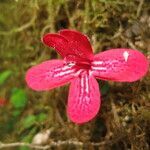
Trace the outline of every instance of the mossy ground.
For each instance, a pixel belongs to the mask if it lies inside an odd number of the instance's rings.
[[[150,138],[150,131],[149,127],[150,123],[150,73],[143,79],[134,83],[120,83],[108,82],[107,89],[103,88],[106,83],[102,81],[98,82],[104,93],[102,96],[102,104],[101,109],[97,117],[90,122],[80,126],[72,123],[66,118],[66,107],[68,91],[68,86],[62,87],[46,92],[35,92],[28,88],[25,82],[25,74],[28,68],[45,60],[56,58],[60,58],[55,51],[44,46],[40,40],[43,34],[49,32],[55,32],[63,28],[75,29],[87,34],[90,38],[95,53],[112,48],[123,47],[138,49],[148,57],[150,56],[150,0],[63,0],[0,0],[0,71],[3,72],[9,70],[12,72],[10,77],[0,87],[0,97],[8,101],[6,106],[0,108],[0,141],[6,143],[20,141],[31,142],[34,135],[49,128],[54,128],[47,143],[52,141],[74,139],[86,143],[83,147],[71,146],[70,145],[58,147],[55,149],[88,149],[92,150],[96,149],[107,150],[149,150]],[[13,88],[23,89],[28,97],[28,101],[24,108],[19,108],[16,110],[10,101]],[[25,125],[25,117],[34,115],[35,117],[39,114],[44,118],[40,113],[47,115],[46,119],[39,121],[33,117],[29,118],[31,125]],[[92,146],[91,142],[102,142],[102,146]]]

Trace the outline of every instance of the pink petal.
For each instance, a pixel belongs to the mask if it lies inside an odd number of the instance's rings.
[[[77,31],[64,29],[65,30],[60,30],[59,33],[67,39],[68,39],[70,48],[70,50],[75,52],[76,55],[82,58],[88,59],[87,58],[91,60],[92,58],[93,60],[93,54],[91,45],[87,36]]]
[[[148,61],[146,57],[140,52],[136,50],[129,49],[125,49],[121,48],[123,49],[113,49],[100,53],[96,55],[92,64],[93,75],[94,75],[98,78],[106,80],[106,79],[115,81],[128,82],[132,82],[137,80],[144,76],[147,73],[148,69]]]
[[[87,122],[93,118],[94,117],[95,117],[99,110],[100,106],[100,95],[99,88],[98,84],[96,80],[93,76],[89,76],[88,74],[81,74],[81,76],[77,78],[72,81],[69,93],[68,105],[67,110],[68,115],[70,119],[74,122],[79,124],[82,123]]]
[[[74,74],[76,71],[75,69],[69,66],[65,65],[64,66],[63,60],[52,60],[50,61],[46,61],[40,64],[29,69],[26,75],[26,81],[29,87],[33,89],[38,91],[43,90],[48,90],[65,84],[69,82],[74,78]]]
[[[62,57],[66,57],[67,55],[71,54],[71,53],[68,46],[68,40],[64,37],[58,34],[53,34],[47,33],[49,34],[44,35],[42,40],[44,44],[45,44],[50,47],[54,48]]]

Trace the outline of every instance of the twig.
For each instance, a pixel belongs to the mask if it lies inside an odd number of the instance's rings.
[[[123,28],[120,26],[119,30],[117,31],[111,39],[111,40],[115,40],[114,39],[119,37],[124,41],[129,44],[129,46],[133,49],[138,49],[136,47],[131,40],[126,38],[127,37],[124,37],[122,33],[123,33]]]
[[[10,35],[11,34],[20,32],[30,27],[34,24],[35,21],[37,16],[36,13],[37,7],[37,3],[35,3],[35,8],[33,16],[30,21],[23,25],[17,28],[15,28],[9,31],[0,31],[0,35]],[[35,0],[35,2],[36,2],[36,1]]]
[[[17,33],[22,31],[28,28],[33,25],[34,20],[35,22],[36,16],[35,14],[30,21],[22,26],[11,30],[9,31],[0,31],[0,35],[8,35],[13,33]]]
[[[122,36],[120,36],[123,41],[127,42],[132,49],[138,49],[136,47],[130,39],[128,39],[121,35]]]
[[[51,24],[46,25],[42,30],[41,33],[41,37],[43,37],[43,35],[44,35],[46,30],[49,29],[51,29]]]
[[[89,16],[90,10],[90,1],[89,0],[85,0],[84,5],[85,9],[84,13],[84,17],[83,28],[84,33],[87,33],[89,28],[88,21],[89,19],[90,21],[90,14]]]
[[[116,107],[112,98],[111,97],[111,102],[112,110],[114,117],[116,123],[119,124],[120,124],[119,117],[116,110]]]
[[[140,16],[143,4],[144,4],[144,0],[140,0],[140,2],[137,10],[136,17],[138,18]]]
[[[64,3],[64,8],[68,19],[71,27],[74,28],[75,28],[75,25],[71,15],[69,11],[68,4],[66,3]]]
[[[49,144],[50,145],[41,146],[33,144],[20,142],[12,143],[0,143],[0,149],[7,148],[26,146],[26,147],[33,148],[41,150],[46,150],[52,147],[56,147],[64,145],[69,145],[84,146],[82,145],[87,144],[79,141],[67,140],[65,141],[60,141],[54,142],[54,141]],[[102,146],[106,144],[106,142],[101,142],[99,143],[89,143],[90,145],[97,146]]]
[[[115,40],[113,39],[120,37],[122,35],[123,29],[121,25],[120,26],[118,30],[113,36],[111,39],[111,40]]]

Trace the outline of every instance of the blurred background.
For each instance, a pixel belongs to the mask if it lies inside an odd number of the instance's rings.
[[[0,142],[6,143],[23,142],[33,143],[43,145],[48,145],[54,142],[67,140],[78,141],[83,143],[75,143],[59,144],[52,147],[52,149],[66,150],[70,149],[111,150],[149,150],[150,140],[150,88],[150,73],[141,80],[133,83],[119,83],[99,81],[99,85],[102,93],[102,106],[96,118],[89,122],[79,126],[69,121],[66,112],[66,107],[68,91],[68,85],[46,92],[37,92],[28,88],[25,82],[25,73],[30,67],[48,59],[60,58],[54,50],[44,46],[41,41],[41,37],[46,33],[51,32],[56,32],[61,29],[65,28],[78,30],[88,35],[95,54],[96,53],[112,48],[117,48],[121,47],[128,48],[137,49],[145,54],[150,59],[150,0],[0,0]],[[26,146],[14,147],[8,147],[2,149],[14,150],[12,149],[27,150],[33,149]]]

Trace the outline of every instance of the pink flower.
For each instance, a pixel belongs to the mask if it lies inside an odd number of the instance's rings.
[[[148,61],[143,54],[136,50],[122,48],[105,51],[95,55],[93,54],[91,46],[87,36],[84,35],[77,31],[70,30],[66,30],[62,30],[57,34],[51,34],[49,33],[44,36],[43,39],[44,44],[55,49],[63,58],[63,60],[54,60],[46,61],[40,64],[29,69],[26,75],[26,80],[29,87],[33,89],[38,91],[45,90],[49,90],[54,88],[65,84],[71,82],[70,90],[69,92],[67,112],[69,117],[73,122],[78,123],[82,123],[87,122],[97,115],[101,104],[99,86],[95,78],[103,80],[110,80],[120,82],[132,82],[138,80],[144,76],[148,70]]]

